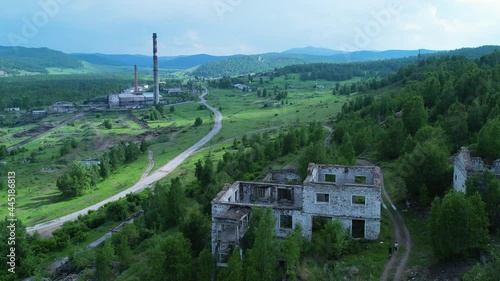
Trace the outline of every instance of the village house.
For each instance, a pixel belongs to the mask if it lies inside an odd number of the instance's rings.
[[[5,108],[4,111],[13,112],[19,112],[20,110],[20,108],[18,107],[13,107],[9,108]]]
[[[298,223],[302,226],[302,235],[308,239],[312,238],[313,219],[335,219],[340,221],[353,238],[357,238],[373,240],[378,239],[380,231],[381,205],[381,187],[382,181],[380,169],[374,166],[350,166],[309,164],[306,178],[301,185],[299,176],[291,170],[272,172],[261,182],[248,182],[238,181],[232,184],[226,184],[221,192],[212,200],[212,225],[211,240],[212,252],[218,266],[224,266],[231,249],[235,247],[240,248],[242,239],[247,231],[251,209],[256,207],[271,208],[276,222],[276,236],[284,239]]]

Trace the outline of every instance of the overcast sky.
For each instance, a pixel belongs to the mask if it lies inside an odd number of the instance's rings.
[[[500,0],[350,0],[346,1],[328,0],[134,0],[18,0],[0,2],[0,45],[16,45],[30,47],[46,47],[67,52],[131,54],[150,54],[152,47],[152,32],[158,33],[159,55],[164,56],[197,54],[202,53],[217,55],[242,54],[255,54],[267,52],[279,52],[296,47],[314,46],[340,50],[428,49],[444,50],[485,45],[500,45]]]

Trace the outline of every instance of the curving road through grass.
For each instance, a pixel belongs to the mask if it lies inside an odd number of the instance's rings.
[[[117,194],[88,207],[84,208],[79,211],[72,213],[56,219],[39,224],[27,228],[27,232],[31,234],[37,231],[43,237],[50,236],[52,232],[60,227],[64,222],[77,219],[79,215],[86,215],[91,210],[95,210],[106,204],[117,200],[124,197],[129,193],[138,193],[149,187],[154,183],[165,177],[176,168],[185,160],[213,138],[222,128],[222,114],[215,108],[207,104],[204,96],[208,94],[208,89],[205,88],[204,93],[199,97],[202,104],[204,105],[215,114],[214,126],[210,132],[195,144],[178,155],[173,159],[147,177],[141,179],[131,187]]]

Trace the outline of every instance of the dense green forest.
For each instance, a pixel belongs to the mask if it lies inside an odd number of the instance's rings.
[[[312,64],[292,65],[274,70],[277,76],[284,76],[292,74],[300,74],[300,81],[317,80],[317,79],[331,81],[344,81],[352,79],[354,77],[385,77],[399,70],[400,68],[409,64],[417,62],[417,57],[410,57],[412,58],[384,60],[367,62],[356,62],[345,64],[319,63]]]
[[[48,74],[47,67],[72,68],[80,68],[83,66],[80,60],[72,56],[59,51],[52,50],[47,48],[35,48],[13,47],[6,47],[0,46],[0,70],[2,70],[14,74],[20,70],[32,72],[36,72],[42,74]]]
[[[472,61],[461,56],[436,58],[429,57],[416,64],[406,66],[388,78],[389,86],[378,86],[376,91],[365,86],[364,92],[344,106],[334,125],[335,132],[334,139],[338,146],[345,145],[345,140],[350,139],[356,155],[371,155],[380,161],[391,161],[395,163],[401,200],[407,200],[429,212],[429,222],[428,231],[432,248],[436,257],[443,260],[469,257],[480,250],[484,250],[489,242],[489,234],[498,235],[500,230],[500,180],[485,173],[467,181],[467,194],[452,191],[452,169],[448,159],[463,146],[468,146],[476,154],[490,162],[500,157],[500,79],[500,51],[496,51]],[[469,280],[493,280],[489,266],[479,266],[473,270],[484,271],[483,277]],[[498,250],[491,248],[491,256],[498,257]],[[450,240],[448,233],[456,233],[456,239]],[[468,224],[461,223],[464,217],[468,218]],[[498,269],[498,258],[493,259]]]
[[[121,92],[123,90],[132,85],[132,79],[124,75],[57,75],[52,76],[7,77],[1,79],[0,88],[0,109],[8,107],[19,107],[23,109],[28,109],[37,108],[53,104],[58,101],[79,102],[94,98],[100,96],[105,96],[111,93]]]

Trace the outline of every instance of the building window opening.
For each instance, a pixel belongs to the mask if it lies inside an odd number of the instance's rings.
[[[361,238],[361,239],[365,238],[365,220],[352,220],[352,232],[351,234],[353,238]]]
[[[280,215],[280,228],[285,229],[292,229],[293,225],[292,216],[290,215]]]
[[[336,182],[336,175],[330,174],[326,174],[325,177],[325,182]]]
[[[329,194],[327,193],[316,193],[316,203],[329,203]]]
[[[280,188],[278,188],[278,201],[292,201],[292,197],[293,191],[292,189]]]
[[[366,198],[365,196],[357,195],[353,195],[352,198],[352,204],[355,205],[365,205],[366,203]]]
[[[365,176],[355,176],[355,183],[364,184],[368,183],[367,182],[367,177]]]
[[[257,198],[262,198],[266,197],[266,189],[268,188],[264,187],[256,187],[255,190],[255,194]]]

